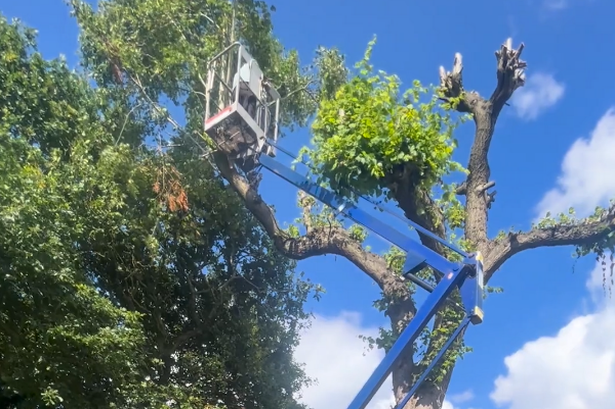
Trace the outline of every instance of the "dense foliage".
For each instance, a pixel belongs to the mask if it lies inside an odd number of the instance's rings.
[[[312,290],[311,284],[293,273],[294,263],[281,255],[234,194],[227,189],[208,163],[183,146],[166,155],[143,144],[157,131],[155,117],[138,108],[125,89],[113,85],[93,89],[85,78],[71,71],[62,60],[45,61],[36,50],[34,31],[1,19],[0,32],[0,406],[37,409],[41,407],[84,408],[113,407],[121,408],[202,407],[221,405],[230,408],[299,408],[293,396],[307,379],[292,357],[297,332],[307,316],[301,307]]]
[[[401,93],[399,77],[380,71],[376,73],[369,60],[375,41],[371,41],[363,60],[356,64],[356,72],[346,81],[340,84],[335,94],[320,101],[316,118],[311,127],[313,133],[312,146],[303,150],[311,160],[311,165],[323,181],[328,181],[334,189],[343,195],[352,197],[353,193],[373,197],[379,197],[386,193],[392,199],[390,189],[395,180],[395,175],[409,162],[413,167],[405,169],[414,187],[429,190],[447,174],[463,168],[451,158],[457,142],[451,137],[456,124],[447,112],[440,109],[438,99],[429,97],[429,90],[416,81],[411,89]]]

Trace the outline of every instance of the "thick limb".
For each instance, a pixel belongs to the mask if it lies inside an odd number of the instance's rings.
[[[475,135],[468,164],[469,174],[467,180],[460,186],[457,193],[466,195],[466,237],[477,249],[484,250],[484,246],[487,242],[487,221],[488,211],[494,200],[495,193],[490,193],[486,191],[495,184],[490,181],[490,171],[488,155],[495,128],[496,121],[503,107],[513,94],[516,89],[523,85],[525,80],[524,71],[527,65],[520,57],[524,47],[523,43],[516,50],[512,48],[512,40],[508,39],[495,54],[497,62],[497,84],[490,98],[486,99],[474,91],[465,91],[462,78],[463,66],[461,54],[456,53],[452,70],[448,72],[440,66],[440,86],[443,99],[452,101],[459,112],[472,114],[475,125]]]
[[[512,256],[526,250],[542,247],[569,246],[588,246],[605,239],[611,232],[615,231],[615,206],[612,206],[598,218],[581,220],[570,224],[563,224],[545,228],[536,228],[525,232],[511,233],[502,238],[494,239],[489,242],[485,260],[485,277],[488,281],[498,269]]]

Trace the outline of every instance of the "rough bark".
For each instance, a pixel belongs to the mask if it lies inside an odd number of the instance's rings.
[[[510,39],[496,52],[497,66],[497,84],[491,96],[487,100],[476,92],[464,90],[462,79],[462,57],[457,53],[451,73],[440,68],[440,76],[443,99],[458,100],[456,108],[460,112],[472,114],[476,130],[468,164],[469,176],[456,192],[466,198],[465,236],[485,257],[484,267],[487,281],[511,256],[528,249],[551,246],[580,245],[596,242],[615,229],[615,206],[599,220],[571,225],[537,229],[519,233],[511,233],[503,238],[489,239],[487,235],[488,212],[494,200],[495,192],[488,192],[495,184],[491,179],[488,155],[498,116],[516,89],[524,84],[524,70],[527,64],[519,59],[524,45],[514,50]],[[403,279],[388,270],[386,261],[382,257],[367,251],[340,227],[313,227],[306,221],[307,233],[300,237],[292,237],[278,226],[273,211],[262,199],[256,190],[237,171],[223,151],[214,154],[216,163],[223,176],[243,200],[250,211],[260,222],[274,242],[279,251],[291,258],[299,260],[326,254],[333,254],[345,257],[376,282],[384,294],[399,299],[386,311],[394,328],[402,326],[414,317],[416,308]],[[414,197],[404,181],[402,169],[396,180],[396,199],[407,216],[444,237],[444,227],[435,228],[443,218],[436,210],[429,217],[418,217],[416,203],[435,210],[431,197]],[[441,385],[424,385],[414,399],[407,405],[406,409],[440,409],[453,371],[449,371]],[[420,366],[415,364],[411,351],[393,371],[394,394],[399,401],[406,393]],[[422,243],[437,251],[437,245],[426,238],[421,236]]]
[[[475,124],[475,135],[470,154],[468,165],[469,174],[464,184],[463,193],[466,199],[465,237],[479,250],[486,250],[487,238],[487,222],[488,210],[493,198],[488,194],[487,189],[495,185],[489,181],[491,175],[488,154],[497,119],[501,110],[516,89],[524,84],[524,70],[527,64],[519,58],[524,48],[523,43],[516,51],[512,47],[512,40],[508,39],[496,53],[497,65],[497,85],[490,98],[486,99],[474,91],[466,91],[463,86],[462,77],[463,66],[461,53],[456,54],[451,72],[446,72],[442,66],[440,72],[441,91],[446,99],[457,99],[459,102],[457,106],[458,111],[471,114]]]
[[[412,167],[409,163],[408,165],[400,166],[396,172],[388,177],[388,186],[397,202],[407,218],[414,221],[426,229],[441,237],[445,237],[446,233],[444,216],[430,195],[416,190],[416,184],[411,175],[413,172]],[[423,234],[419,233],[419,237],[422,243],[429,248],[441,254],[444,249],[437,241]],[[428,209],[427,212],[421,213],[419,209]]]
[[[485,278],[487,282],[499,268],[511,257],[523,251],[543,247],[570,246],[583,246],[598,242],[606,237],[610,233],[615,230],[615,205],[612,205],[598,220],[582,220],[577,223],[530,230],[525,232],[510,233],[504,238],[491,240],[485,247]]]

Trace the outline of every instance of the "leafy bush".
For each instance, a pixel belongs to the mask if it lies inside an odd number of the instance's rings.
[[[375,41],[371,41],[368,46],[364,59],[355,65],[358,73],[338,88],[333,98],[321,100],[316,118],[312,126],[313,135],[312,148],[303,148],[302,154],[307,154],[311,166],[319,176],[321,182],[327,179],[334,190],[347,197],[354,197],[348,186],[352,185],[355,192],[361,195],[378,196],[386,192],[402,173],[417,187],[431,188],[443,175],[463,168],[450,158],[457,145],[451,134],[457,125],[433,96],[425,102],[421,102],[430,91],[415,80],[413,87],[400,96],[400,78],[381,71],[375,72],[369,61]]]

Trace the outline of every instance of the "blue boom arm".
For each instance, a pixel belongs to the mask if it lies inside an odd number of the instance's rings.
[[[462,331],[469,323],[478,324],[482,322],[483,277],[482,256],[478,254],[466,254],[412,221],[408,220],[408,225],[446,246],[463,257],[463,261],[459,263],[451,261],[360,209],[355,205],[336,196],[333,192],[318,185],[302,175],[268,156],[262,154],[259,158],[260,165],[327,205],[396,246],[404,250],[407,254],[404,266],[404,276],[425,289],[431,292],[412,320],[350,404],[347,409],[364,409],[390,374],[394,365],[415,340],[441,306],[446,302],[448,297],[456,288],[460,288],[463,305],[466,315],[458,327],[397,408],[401,409],[413,395],[417,389]],[[415,273],[428,266],[443,274],[440,282],[434,287],[416,277]]]

